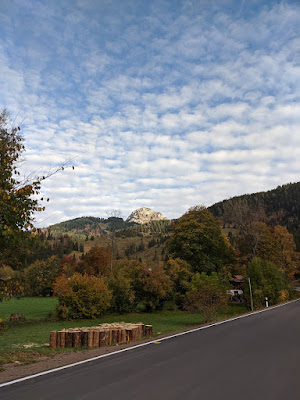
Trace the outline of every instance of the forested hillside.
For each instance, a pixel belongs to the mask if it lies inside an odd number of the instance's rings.
[[[103,232],[106,231],[120,230],[132,225],[125,222],[122,218],[112,217],[106,218],[108,219],[94,217],[88,216],[90,217],[81,217],[70,220],[63,222],[50,226],[51,231],[52,235],[57,236],[64,234],[68,234],[72,236],[80,234],[89,235],[98,235]]]
[[[288,231],[294,235],[298,251],[300,250],[300,231],[299,227],[300,215],[300,182],[282,185],[273,190],[235,197],[215,204],[208,208],[215,217],[222,221],[224,227],[231,227],[243,230],[246,224],[260,221],[264,222],[268,225],[281,225],[287,227]]]

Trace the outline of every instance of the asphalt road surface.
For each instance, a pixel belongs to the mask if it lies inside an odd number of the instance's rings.
[[[117,354],[78,366],[0,388],[0,400],[89,400],[112,399],[133,400],[204,399],[213,400],[218,399],[227,400],[285,400],[300,399],[300,300],[272,310],[195,332]]]

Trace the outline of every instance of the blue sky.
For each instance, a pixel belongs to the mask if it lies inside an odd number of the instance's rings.
[[[46,170],[72,158],[75,170],[65,170],[44,182],[42,192],[50,199],[45,212],[36,216],[37,225],[43,226],[84,215],[104,217],[111,209],[119,209],[126,218],[134,209],[144,206],[150,207],[170,218],[177,218],[193,205],[202,204],[208,206],[231,196],[271,189],[285,183],[299,181],[300,161],[300,6],[298,1],[228,0],[93,0],[0,0],[0,107],[6,107],[16,122],[21,124],[26,143],[25,161],[21,167],[24,174]]]

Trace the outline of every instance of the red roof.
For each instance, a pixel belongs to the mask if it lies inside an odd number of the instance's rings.
[[[234,275],[234,281],[236,282],[243,281],[244,280],[244,276],[240,275]]]

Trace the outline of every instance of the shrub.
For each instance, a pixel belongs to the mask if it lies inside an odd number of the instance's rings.
[[[110,270],[110,251],[108,247],[93,246],[90,250],[85,256],[84,261],[79,264],[77,268],[78,272],[82,273],[86,273],[90,275],[100,276],[107,275]]]
[[[131,312],[134,308],[135,304],[135,295],[132,286],[132,280],[124,275],[122,270],[114,273],[109,282],[109,288],[112,293],[111,307],[110,309],[112,312],[123,313]]]
[[[166,264],[164,268],[165,274],[171,279],[172,289],[170,293],[170,300],[172,300],[179,309],[183,309],[184,305],[184,301],[186,293],[190,286],[189,283],[191,280],[192,274],[190,265],[185,261],[178,258],[176,259],[169,259]]]
[[[204,273],[198,273],[194,275],[194,276],[190,284],[190,288],[186,296],[185,304],[185,308],[190,311],[198,311],[203,313],[206,320],[209,320],[213,315],[227,307],[228,297],[226,287],[223,282],[219,278],[216,272],[209,276]]]
[[[52,255],[47,261],[43,261],[37,260],[30,266],[25,270],[25,284],[26,294],[32,296],[45,296],[53,294],[53,286],[56,279],[60,274],[61,272],[60,262],[58,258]]]
[[[56,281],[55,286],[55,294],[58,298],[59,304],[56,310],[58,316],[63,319],[72,318],[95,318],[100,316],[109,308],[111,299],[111,293],[108,289],[103,279],[103,278],[75,273],[71,278],[68,278],[64,275],[60,276]]]
[[[246,288],[245,293],[246,302],[250,302],[249,294],[248,277],[250,277],[251,281],[253,300],[254,305],[256,308],[265,305],[265,297],[268,297],[269,304],[272,305],[278,303],[282,294],[282,291],[286,289],[289,291],[289,285],[288,281],[285,277],[284,272],[273,263],[257,257],[249,262],[247,266]]]
[[[4,280],[7,280],[13,278],[15,276],[15,272],[11,267],[6,265],[2,265],[0,268],[0,278]]]
[[[152,311],[161,309],[171,290],[172,286],[170,278],[165,275],[164,271],[160,268],[150,269],[144,264],[136,260],[120,260],[115,267],[119,269],[124,277],[130,280],[130,284],[135,296],[135,307],[139,303],[145,311]]]

